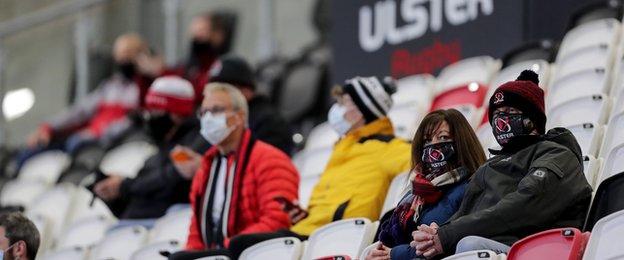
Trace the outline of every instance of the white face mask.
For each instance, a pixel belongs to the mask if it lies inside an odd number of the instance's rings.
[[[215,115],[210,112],[206,112],[200,119],[200,133],[207,141],[213,145],[217,145],[221,143],[234,129],[234,127],[227,127],[227,117],[225,113],[219,113]]]
[[[15,244],[12,245],[8,247],[8,248],[4,250],[0,250],[0,260],[3,260],[4,258],[5,252],[6,252],[12,248]]]
[[[352,128],[352,124],[345,119],[345,115],[347,111],[346,107],[337,103],[335,103],[330,109],[328,115],[328,121],[332,128],[340,135],[344,135]]]

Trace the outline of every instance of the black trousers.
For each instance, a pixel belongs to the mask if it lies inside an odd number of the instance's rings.
[[[222,255],[227,256],[232,259],[238,259],[242,252],[246,249],[261,242],[276,238],[289,237],[295,237],[301,240],[307,240],[308,236],[302,236],[287,229],[283,229],[275,232],[239,235],[232,238],[228,249],[218,249],[203,251],[180,251],[169,256],[169,260],[190,260],[208,256],[213,256]]]

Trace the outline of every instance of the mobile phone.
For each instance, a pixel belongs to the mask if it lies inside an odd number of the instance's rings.
[[[182,150],[178,150],[176,151],[172,151],[171,155],[171,159],[176,162],[183,162],[187,161],[191,159],[191,157],[186,151]]]

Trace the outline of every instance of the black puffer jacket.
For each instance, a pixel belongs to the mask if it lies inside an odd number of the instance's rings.
[[[179,203],[189,203],[189,197],[191,181],[185,179],[178,173],[169,157],[169,152],[177,145],[181,145],[189,147],[201,155],[211,146],[199,135],[199,121],[193,117],[183,123],[172,137],[170,141],[165,144],[160,145],[158,153],[147,159],[143,167],[135,178],[123,180],[120,189],[122,199],[127,200],[128,204],[121,215],[123,219],[154,218],[162,216],[171,205]]]
[[[591,188],[583,173],[581,150],[575,138],[567,129],[556,128],[549,131],[545,136],[525,139],[511,151],[500,151],[498,155],[490,159],[477,170],[468,186],[462,203],[456,214],[446,223],[439,228],[438,232],[445,254],[452,254],[459,240],[470,235],[486,237],[508,245],[528,235],[553,228],[564,227],[572,227],[581,228],[591,200]]]

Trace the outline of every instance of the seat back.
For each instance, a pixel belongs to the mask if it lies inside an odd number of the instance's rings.
[[[527,70],[531,70],[537,73],[541,88],[546,89],[548,85],[550,73],[550,66],[548,62],[544,60],[529,60],[518,63],[512,65],[504,68],[497,74],[489,84],[491,87],[489,95],[485,98],[489,99],[497,88],[501,85],[509,81],[513,81],[519,76],[522,71]]]
[[[13,180],[4,184],[0,193],[0,205],[5,206],[17,206],[21,205],[27,208],[35,201],[38,196],[42,194],[49,189],[49,185],[44,183],[40,182],[17,180]]]
[[[624,143],[622,143],[612,149],[611,150],[606,157],[604,164],[601,170],[600,177],[597,181],[601,182],[608,178],[617,174],[624,171]]]
[[[113,223],[111,220],[101,216],[96,216],[98,217],[84,219],[68,226],[62,233],[59,238],[56,246],[58,249],[62,249],[76,247],[80,247],[87,248],[96,244],[105,236],[106,231]]]
[[[557,72],[553,80],[558,80],[571,75],[587,70],[591,70],[598,69],[608,71],[612,70],[612,63],[614,54],[614,50],[605,44],[599,44],[594,46],[590,46],[582,49],[575,50],[568,55],[557,60]]]
[[[58,185],[38,196],[27,210],[27,214],[44,216],[50,224],[52,237],[56,237],[59,236],[63,229],[67,224],[67,216],[73,205],[73,198],[75,191],[75,187],[67,183]]]
[[[405,140],[411,140],[413,137],[417,129],[419,124],[426,114],[426,109],[423,107],[416,103],[407,103],[409,104],[397,105],[393,106],[388,112],[387,116],[393,124],[394,130],[396,136]]]
[[[288,121],[294,121],[303,116],[312,109],[319,95],[318,94],[323,70],[319,65],[311,62],[304,62],[306,63],[297,64],[291,68],[285,77],[284,82],[280,91],[278,102],[280,111]]]
[[[153,145],[144,141],[131,141],[123,144],[107,152],[102,159],[100,165],[100,169],[103,173],[116,175],[129,178],[134,178],[143,166],[145,161],[159,150]]]
[[[394,102],[394,106],[399,106],[414,103],[424,107],[429,107],[433,93],[434,83],[435,80],[433,76],[428,74],[419,74],[402,78],[396,81],[398,91],[391,96]]]
[[[624,234],[624,210],[621,210],[605,217],[598,221],[593,228],[591,235],[584,254],[583,259],[621,259],[624,255],[624,248],[621,242],[622,234]]]
[[[41,257],[42,260],[84,260],[87,254],[87,249],[78,247],[72,247],[74,248],[69,248],[52,252],[46,254]]]
[[[398,203],[409,186],[409,172],[406,172],[396,176],[392,181],[388,189],[384,202],[381,213],[380,218],[387,212],[394,208]]]
[[[110,231],[96,247],[91,250],[90,257],[91,260],[107,259],[126,260],[130,259],[131,255],[145,244],[148,236],[148,231],[143,226],[131,226],[128,227],[117,229]]]
[[[547,124],[547,129],[558,127],[562,127],[586,123],[592,123],[597,125],[601,125],[605,123],[609,112],[609,100],[607,96],[601,95],[595,95],[591,96],[583,97],[571,100],[558,105],[547,110],[547,115],[548,119]]]
[[[615,147],[623,143],[624,143],[624,137],[621,133],[621,130],[624,129],[624,112],[620,112],[611,117],[603,138],[603,144],[600,150],[599,156],[606,157],[611,151]]]
[[[160,253],[163,252],[174,253],[182,249],[182,244],[174,239],[169,241],[163,241],[149,244],[143,247],[137,251],[133,253],[130,259],[133,260],[142,260],[146,259],[155,260],[164,260],[168,258],[164,256]]]
[[[478,250],[474,251],[470,251],[457,254],[445,258],[442,260],[495,260],[499,259],[498,255],[494,252],[489,250]]]
[[[103,217],[112,221],[115,222],[116,218],[110,210],[104,201],[94,196],[95,195],[83,187],[76,187],[73,196],[73,204],[70,211],[67,215],[66,223],[71,224],[80,221],[84,219],[91,219],[97,217]]]
[[[310,237],[308,246],[305,251],[303,260],[310,260],[328,256],[345,255],[355,259],[361,254],[362,250],[372,242],[374,235],[372,223],[367,218],[354,218],[337,221],[324,226],[316,230]]]
[[[577,50],[600,44],[605,44],[609,46],[613,46],[617,43],[620,36],[620,22],[615,19],[611,18],[609,19],[604,19],[591,22],[578,26],[566,33],[559,49],[557,60],[564,57]]]
[[[624,200],[620,199],[624,197],[624,173],[619,173],[601,182],[598,186],[583,228],[586,231],[590,231],[594,230],[594,225],[604,217],[613,213],[624,210]]]
[[[607,94],[609,91],[609,87],[611,82],[604,68],[590,69],[574,73],[558,79],[550,86],[546,102],[548,107],[552,107],[571,100],[585,96],[591,96],[597,94]]]
[[[339,136],[329,124],[327,121],[323,123],[318,125],[313,128],[308,135],[305,147],[306,150],[312,150],[322,148],[333,147],[334,144],[339,140]]]
[[[596,180],[600,172],[600,168],[602,163],[602,159],[597,159],[590,155],[586,155],[583,159],[584,159],[583,163],[585,176],[589,184],[595,189],[597,185]]]
[[[604,131],[603,126],[599,125],[595,125],[592,123],[585,123],[583,124],[579,124],[566,127],[575,137],[581,148],[583,155],[588,155],[597,156],[598,152],[602,139]]]
[[[298,191],[299,205],[304,209],[308,207],[310,198],[311,198],[312,192],[314,188],[318,182],[320,178],[320,175],[311,175],[309,176],[302,176],[300,179],[299,189]]]
[[[170,213],[164,216],[157,220],[154,226],[150,232],[150,237],[149,239],[150,243],[175,240],[182,244],[186,244],[187,239],[192,215],[192,208],[187,208],[182,210]]]
[[[512,246],[507,256],[509,260],[550,259],[558,259],[581,260],[587,240],[585,236],[577,228],[561,228],[559,229],[553,229],[534,234],[516,242]]]
[[[241,254],[239,258],[241,260],[266,259],[273,259],[296,260],[300,258],[302,251],[302,245],[301,241],[297,238],[293,237],[285,237],[283,238],[277,238],[261,242],[250,247],[244,250]]]
[[[500,68],[500,62],[489,56],[478,56],[461,60],[449,65],[442,70],[436,80],[436,88],[435,93],[441,93],[462,85],[467,85],[471,83],[486,84],[490,81],[495,72]]]
[[[57,182],[59,177],[69,166],[71,162],[71,158],[65,152],[58,150],[52,150],[43,152],[32,157],[27,160],[19,171],[18,179],[26,181],[40,182],[52,185]]]
[[[303,150],[294,156],[293,160],[298,169],[300,176],[304,177],[309,176],[317,176],[321,175],[324,171],[328,163],[333,152],[333,146],[328,147],[310,150]]]

